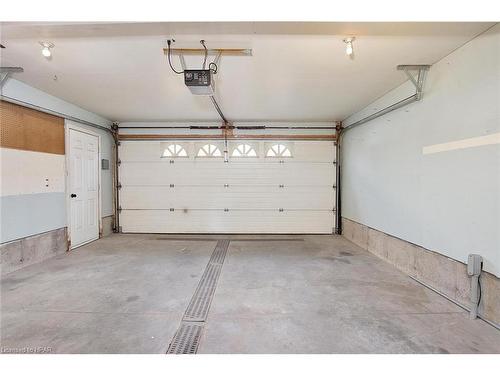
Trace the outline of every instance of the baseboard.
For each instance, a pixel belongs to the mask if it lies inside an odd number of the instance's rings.
[[[0,265],[2,274],[6,274],[45,260],[60,254],[65,253],[68,249],[68,245],[67,232],[66,227],[16,240],[0,245]]]
[[[470,306],[470,280],[467,274],[465,264],[456,260],[414,244],[348,219],[342,218],[343,236],[357,245],[393,265],[403,272],[423,283],[437,290],[451,300],[461,305]],[[493,274],[483,271],[481,276],[482,294],[481,301],[478,312],[482,317],[496,325],[500,325],[500,279]]]

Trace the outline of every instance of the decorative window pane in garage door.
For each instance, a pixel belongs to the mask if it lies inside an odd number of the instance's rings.
[[[197,157],[220,157],[222,156],[222,152],[220,150],[216,145],[212,144],[206,144],[199,148],[199,149],[197,153]]]
[[[285,157],[292,157],[292,154],[288,146],[284,144],[280,143],[276,144],[272,144],[267,150],[266,153],[266,157],[274,157],[278,158]]]
[[[234,149],[231,155],[233,157],[257,157],[257,154],[254,148],[249,144],[238,144]]]
[[[119,174],[122,187],[119,196],[121,209],[120,224],[123,232],[160,233],[332,233],[334,227],[335,177],[335,147],[332,141],[296,141],[287,148],[293,151],[293,158],[282,155],[275,157],[266,157],[269,144],[263,141],[241,142],[229,141],[230,159],[226,164],[222,157],[199,157],[197,152],[211,142],[176,142],[171,144],[182,144],[184,150],[196,150],[179,159],[161,158],[157,152],[161,142],[155,141],[122,141],[119,150],[121,162]],[[240,152],[233,156],[235,149]],[[210,146],[206,151],[211,152]]]
[[[174,144],[165,144],[165,145],[162,156],[163,158],[182,157],[188,157],[188,155],[186,151],[182,145],[173,143]]]

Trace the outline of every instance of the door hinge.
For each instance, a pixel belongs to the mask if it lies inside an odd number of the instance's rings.
[[[118,159],[117,164],[119,166],[120,166],[122,162],[121,163],[121,159]]]
[[[122,208],[120,205],[118,208],[118,212],[121,213],[122,209]]]
[[[120,183],[118,183],[117,186],[118,189],[121,189],[122,188],[122,184]]]

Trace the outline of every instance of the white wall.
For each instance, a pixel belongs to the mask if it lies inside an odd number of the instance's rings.
[[[0,243],[2,243],[61,228],[66,226],[65,201],[65,159],[64,155],[6,148],[0,148]]]
[[[423,100],[350,130],[345,135],[343,149],[342,213],[345,217],[466,263],[468,253],[480,253],[485,261],[485,270],[500,276],[500,25],[497,25],[433,65],[428,75]],[[344,122],[347,126],[362,117],[411,94],[412,86],[408,81]]]

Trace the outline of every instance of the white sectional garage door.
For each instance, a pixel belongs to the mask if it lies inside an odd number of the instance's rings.
[[[223,143],[213,141],[179,141],[166,142],[154,141],[122,141],[119,150],[120,163],[119,176],[121,187],[119,196],[120,202],[120,225],[123,233],[139,232],[144,233],[332,233],[335,226],[335,163],[335,147],[332,141],[303,141],[281,142],[253,141],[229,142],[228,161],[224,161]]]

